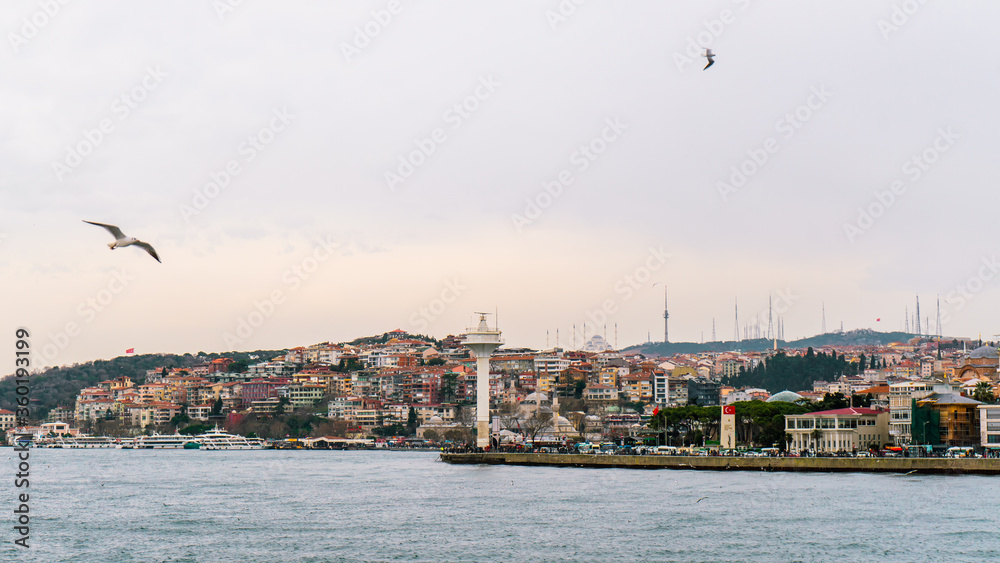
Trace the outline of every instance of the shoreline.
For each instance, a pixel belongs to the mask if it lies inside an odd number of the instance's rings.
[[[446,463],[460,464],[516,465],[533,466],[644,469],[731,471],[835,472],[890,473],[917,474],[951,474],[1000,475],[1000,459],[964,458],[797,458],[775,457],[751,458],[715,456],[678,456],[510,453],[441,453],[440,460]]]

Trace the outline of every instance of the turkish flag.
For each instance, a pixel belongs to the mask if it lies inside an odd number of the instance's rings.
[[[735,415],[735,406],[731,405],[727,405],[723,407],[723,414],[728,414]]]
[[[134,353],[134,348],[130,348],[126,350],[126,354],[130,354]]]
[[[655,407],[653,413],[654,417],[655,416],[657,415],[659,411],[658,407]]]

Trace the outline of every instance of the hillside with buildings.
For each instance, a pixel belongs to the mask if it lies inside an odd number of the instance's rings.
[[[559,444],[569,440],[652,439],[704,444],[716,440],[719,406],[734,405],[738,418],[738,435],[749,444],[772,446],[784,433],[794,447],[833,451],[878,445],[922,442],[961,445],[1000,444],[1000,430],[987,432],[998,384],[997,350],[992,347],[943,346],[929,338],[872,345],[872,334],[856,334],[857,344],[835,344],[801,348],[657,354],[590,348],[585,350],[500,348],[490,357],[488,391],[494,438],[508,443]],[[463,335],[449,335],[439,340],[396,331],[343,343],[324,342],[282,350],[218,354],[129,356],[54,369],[32,376],[33,422],[66,422],[76,431],[130,434],[152,431],[173,432],[188,424],[215,424],[264,437],[327,435],[463,442],[473,437],[477,386],[476,359],[463,344]],[[0,385],[0,429],[12,427],[13,392],[9,379]]]

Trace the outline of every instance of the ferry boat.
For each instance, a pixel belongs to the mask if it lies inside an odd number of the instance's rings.
[[[94,448],[114,448],[118,445],[114,438],[103,436],[79,436],[65,440],[63,444],[63,448],[79,448],[83,449]]]
[[[212,450],[251,450],[264,449],[264,441],[258,438],[248,438],[238,435],[231,434],[221,430],[216,426],[212,431],[202,434],[197,435],[196,439],[201,445],[201,449]]]
[[[155,433],[149,436],[140,436],[135,438],[133,447],[136,449],[185,449],[188,443],[197,441],[192,436],[179,434],[167,435],[161,435]]]

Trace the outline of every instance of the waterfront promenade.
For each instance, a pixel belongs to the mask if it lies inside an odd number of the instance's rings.
[[[967,474],[1000,475],[1000,459],[964,458],[887,458],[787,457],[755,457],[697,456],[561,454],[555,453],[445,453],[441,453],[441,461],[453,464],[478,464],[647,469],[685,469],[727,471],[843,472],[939,474]]]

